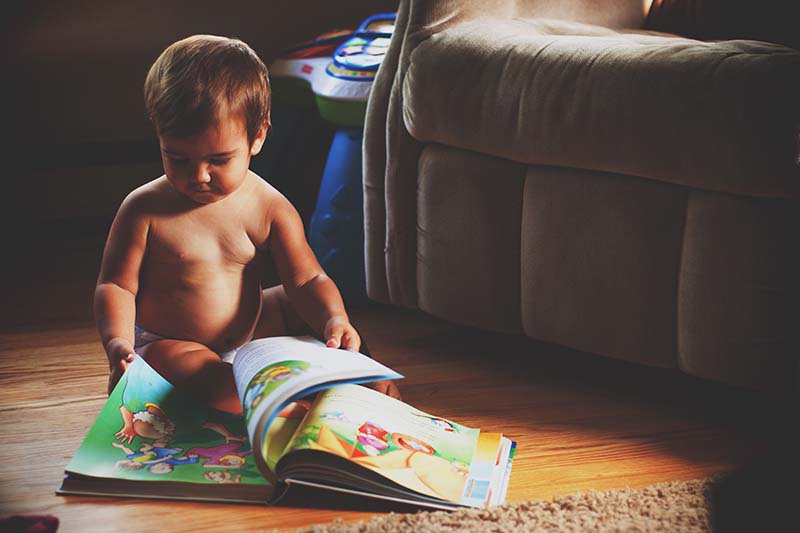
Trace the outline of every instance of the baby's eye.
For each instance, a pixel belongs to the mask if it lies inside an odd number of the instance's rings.
[[[180,158],[168,156],[169,162],[175,165],[180,165],[184,164],[189,160],[185,158]]]
[[[215,166],[223,166],[229,162],[231,158],[227,158],[225,159],[213,159],[209,160],[210,164],[214,165]]]

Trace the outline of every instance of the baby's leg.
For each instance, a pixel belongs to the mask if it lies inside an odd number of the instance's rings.
[[[262,290],[262,312],[254,331],[253,338],[263,338],[286,335],[314,335],[311,327],[306,324],[293,308],[282,285]],[[372,388],[397,399],[402,399],[399,390],[393,381],[384,380],[367,384]],[[361,345],[359,350],[362,354],[372,357],[364,337],[361,335]]]
[[[314,335],[312,328],[303,321],[292,305],[282,284],[281,285],[262,290],[262,312],[253,334],[254,339],[288,335],[296,336],[303,335]],[[361,335],[361,346],[359,350],[362,354],[372,357],[365,339]]]
[[[237,394],[231,365],[222,361],[218,354],[201,344],[195,342],[165,339],[153,342],[141,348],[139,354],[161,375],[178,388],[184,389],[190,394],[213,408],[234,413],[241,413],[241,404]]]
[[[262,312],[253,334],[253,338],[263,338],[288,335],[296,336],[313,334],[311,329],[297,313],[289,300],[282,284],[262,290]]]

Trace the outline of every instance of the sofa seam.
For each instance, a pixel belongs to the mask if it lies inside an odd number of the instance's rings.
[[[677,369],[685,372],[681,359],[681,302],[682,286],[684,282],[683,266],[686,253],[689,206],[692,194],[692,190],[684,189],[685,194],[683,220],[681,231],[680,247],[678,257],[676,273],[675,315],[675,333],[674,337],[675,363]]]

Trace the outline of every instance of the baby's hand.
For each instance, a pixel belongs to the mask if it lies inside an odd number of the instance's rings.
[[[115,337],[108,342],[105,347],[109,363],[109,370],[110,372],[108,384],[108,394],[110,394],[135,356],[133,346],[125,339],[119,337]]]
[[[403,400],[401,394],[395,382],[391,380],[382,380],[368,383],[364,385],[386,395],[399,400]]]
[[[346,317],[333,317],[327,321],[324,332],[324,337],[327,347],[336,348],[341,348],[353,351],[359,351],[361,344],[361,340],[358,333]]]
[[[361,346],[361,340],[359,335],[353,326],[346,318],[339,317],[335,317],[328,320],[326,324],[324,335],[327,347],[337,348],[341,348],[354,351],[358,351]],[[382,380],[365,384],[367,386],[396,399],[402,399],[398,388],[394,381],[388,380]]]

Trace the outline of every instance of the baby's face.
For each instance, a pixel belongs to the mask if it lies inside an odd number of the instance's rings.
[[[165,173],[168,180],[178,192],[198,203],[205,204],[213,203],[223,199],[239,188],[246,178],[251,157],[260,151],[264,138],[260,135],[250,146],[243,120],[223,116],[218,122],[201,132],[188,137],[160,136],[160,142]]]

